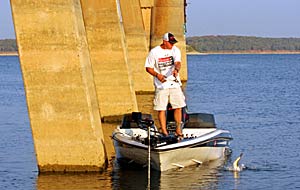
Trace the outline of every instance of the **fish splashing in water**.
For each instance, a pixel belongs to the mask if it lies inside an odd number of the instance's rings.
[[[232,167],[230,167],[226,168],[230,171],[237,172],[239,172],[246,168],[247,167],[243,164],[239,164],[240,161],[243,155],[243,153],[242,153],[236,158],[237,159],[233,162]]]
[[[243,164],[239,165],[239,163],[241,159],[241,158],[243,155],[243,154],[242,152],[238,158],[237,156],[237,158],[233,163],[233,171],[238,171],[236,172],[242,171],[245,167]]]

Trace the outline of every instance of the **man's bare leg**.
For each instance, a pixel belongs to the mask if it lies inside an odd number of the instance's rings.
[[[166,111],[164,110],[159,110],[158,113],[158,117],[160,124],[162,132],[164,135],[168,135],[168,133],[166,127]]]
[[[182,135],[181,128],[182,114],[182,110],[181,108],[177,108],[175,109],[174,110],[174,117],[176,124],[176,134],[180,136]]]

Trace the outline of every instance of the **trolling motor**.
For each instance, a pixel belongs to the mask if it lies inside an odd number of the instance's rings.
[[[141,139],[142,143],[146,145],[149,145],[154,148],[163,145],[170,144],[178,142],[177,137],[176,137],[173,135],[165,136],[157,131],[155,129],[154,125],[154,121],[151,117],[151,115],[148,115],[146,116],[140,112],[132,112],[131,117],[132,120],[135,121],[136,125],[140,128],[148,131],[148,135],[147,138],[143,139]],[[153,134],[151,136],[151,133],[155,133]]]
[[[154,122],[153,119],[152,119],[149,117],[143,118],[143,114],[140,112],[132,112],[132,120],[136,122],[138,126],[138,127],[142,128],[142,129],[146,127],[150,127],[153,126]]]

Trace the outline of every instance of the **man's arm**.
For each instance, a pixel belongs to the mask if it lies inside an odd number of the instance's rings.
[[[173,73],[173,74],[176,78],[180,70],[181,66],[181,62],[175,62],[175,67]]]
[[[159,81],[164,82],[166,81],[165,77],[159,73],[155,72],[154,69],[155,68],[146,67],[146,71],[150,74],[158,79]]]
[[[157,77],[158,73],[154,71],[154,68],[146,67],[146,71],[150,74],[155,77]]]

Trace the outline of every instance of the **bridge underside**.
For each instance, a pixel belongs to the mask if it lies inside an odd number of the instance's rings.
[[[184,1],[172,0],[92,0],[88,1],[72,0],[40,1],[32,0],[11,0],[12,11],[27,102],[28,110],[38,165],[40,172],[55,171],[99,171],[105,168],[107,160],[101,122],[101,118],[119,115],[139,110],[136,98],[136,93],[147,92],[153,92],[152,77],[145,72],[144,62],[150,48],[161,43],[161,36],[168,31],[174,33],[179,42],[177,46],[181,49],[183,58],[181,74],[182,79],[187,81],[184,26],[184,13],[185,5]]]

